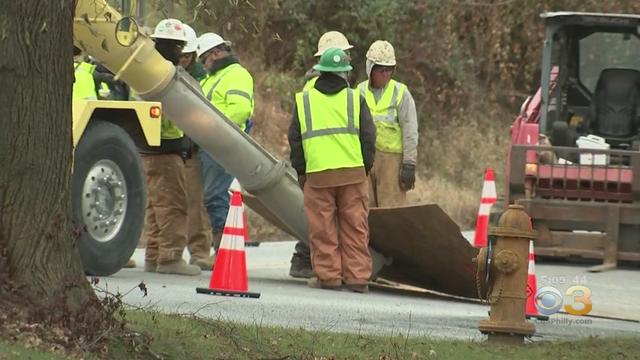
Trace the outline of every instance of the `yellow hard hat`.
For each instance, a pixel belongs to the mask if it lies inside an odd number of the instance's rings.
[[[382,40],[376,40],[370,47],[367,51],[366,58],[372,62],[377,65],[386,66],[395,66],[396,64],[395,54],[393,46],[388,41]]]
[[[328,31],[321,36],[318,42],[318,47],[317,51],[313,56],[321,56],[324,52],[326,50],[330,48],[338,48],[344,50],[348,50],[354,47],[351,45],[345,35],[340,32],[336,31]]]

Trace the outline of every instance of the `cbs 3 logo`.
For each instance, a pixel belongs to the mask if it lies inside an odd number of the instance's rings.
[[[557,288],[550,286],[546,286],[538,289],[535,295],[535,305],[538,311],[544,315],[551,315],[557,313],[563,306],[563,301],[565,296],[573,300],[574,301],[564,304],[564,309],[568,314],[575,315],[586,315],[592,310],[591,291],[588,287],[580,285],[572,286],[567,289],[564,296]]]

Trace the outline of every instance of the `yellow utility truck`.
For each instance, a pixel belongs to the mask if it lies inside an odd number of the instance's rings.
[[[80,230],[79,248],[84,269],[89,274],[102,276],[114,274],[125,265],[135,249],[142,233],[146,203],[146,184],[142,163],[136,144],[146,143],[147,146],[158,146],[160,142],[160,124],[161,108],[159,102],[92,100],[74,100],[72,121],[74,152],[74,161],[71,192],[72,196],[73,219]]]
[[[95,91],[88,91],[94,95],[84,100],[74,97],[72,111],[72,130],[74,150],[74,161],[71,192],[72,198],[73,219],[79,230],[79,248],[82,262],[86,273],[91,275],[106,276],[115,273],[125,265],[134,251],[140,239],[144,224],[146,201],[146,182],[141,159],[138,150],[160,145],[161,119],[161,102],[128,101],[130,90],[119,78],[119,74],[113,74],[93,58],[94,64],[83,62],[76,63],[76,78],[79,71],[85,71],[85,83],[80,82],[73,87],[80,85],[79,92],[86,91],[82,86],[95,87]],[[137,1],[109,1],[114,5],[129,12],[137,12]],[[115,36],[124,41],[132,36],[126,22],[122,22],[120,28],[116,29]],[[97,19],[93,21],[109,21],[105,18]]]

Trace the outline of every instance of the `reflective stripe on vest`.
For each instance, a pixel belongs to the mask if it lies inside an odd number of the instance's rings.
[[[382,151],[396,153],[402,153],[402,131],[398,119],[398,108],[406,89],[405,85],[392,79],[385,88],[380,99],[376,102],[374,94],[369,87],[369,81],[365,81],[359,84],[360,95],[365,97],[368,106],[377,129],[376,144],[376,148]]]
[[[326,95],[313,88],[309,90],[296,94],[296,103],[306,164],[306,172],[310,173],[333,169],[363,167],[363,160],[359,138],[360,112],[360,99],[359,94],[351,89],[345,89],[336,94]]]
[[[96,100],[97,96],[95,88],[95,84],[93,74],[96,66],[85,62],[74,63],[74,76],[75,78],[73,86],[73,94],[72,96],[73,100]]]

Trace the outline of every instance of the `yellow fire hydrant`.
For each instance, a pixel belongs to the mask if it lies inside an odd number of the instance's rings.
[[[488,301],[491,307],[488,319],[479,321],[479,331],[488,334],[489,342],[496,342],[514,344],[523,344],[525,336],[529,337],[535,333],[535,324],[526,321],[525,314],[529,242],[535,238],[535,233],[532,229],[530,218],[520,205],[510,205],[500,218],[498,226],[490,229],[489,235],[496,238],[495,243],[491,243],[490,247],[482,248],[476,260],[479,266],[478,279],[488,279],[484,289],[488,292]]]

